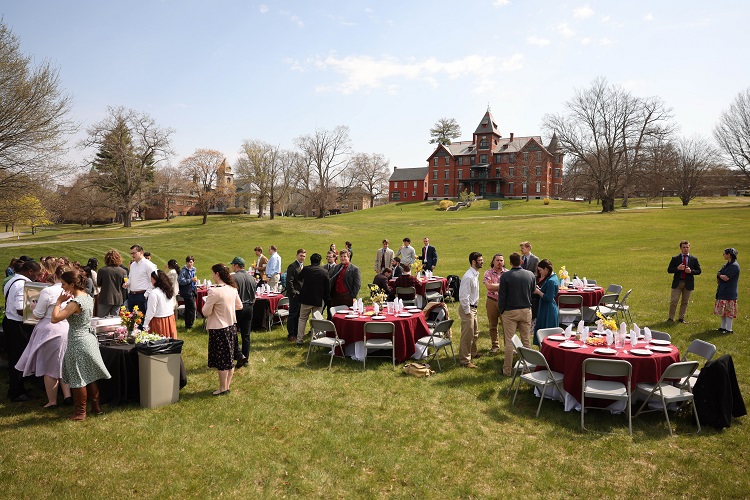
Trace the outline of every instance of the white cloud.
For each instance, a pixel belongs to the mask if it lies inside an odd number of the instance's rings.
[[[474,92],[482,92],[492,89],[495,84],[493,78],[496,74],[516,71],[523,66],[523,54],[517,53],[502,59],[494,56],[472,55],[456,60],[441,61],[433,57],[424,60],[402,59],[387,56],[375,59],[369,56],[354,56],[340,57],[335,54],[302,61],[289,59],[285,61],[293,71],[304,71],[309,68],[324,72],[333,72],[341,77],[340,81],[317,85],[316,92],[339,92],[345,94],[351,94],[357,92],[368,92],[375,89],[383,89],[390,94],[396,93],[404,81],[421,81],[433,88],[439,87],[441,79],[474,78]]]
[[[561,23],[556,26],[556,28],[557,32],[562,35],[566,37],[570,37],[575,35],[575,33],[570,27],[567,23]]]
[[[644,20],[648,22],[654,20],[654,18],[653,14],[649,12],[644,16]]]
[[[603,16],[601,19],[602,22],[605,23],[609,22],[611,18],[610,16]]]
[[[508,5],[511,3],[510,0],[493,0],[493,6],[498,7],[503,7]]]
[[[551,43],[550,40],[538,37],[533,35],[528,37],[527,38],[526,40],[528,44],[537,46],[542,47],[549,45]]]
[[[613,41],[608,38],[604,37],[599,40],[599,45],[606,46],[613,44]]]
[[[263,14],[267,13],[269,11],[269,7],[267,5],[263,4],[261,4],[259,8],[259,9],[262,15]]]
[[[580,7],[574,10],[573,13],[574,17],[580,19],[585,19],[591,17],[594,13],[593,9],[591,9],[588,5],[586,6]]]
[[[305,26],[303,22],[299,16],[293,14],[286,10],[283,10],[278,13],[284,17],[288,17],[291,22],[301,28]]]
[[[581,40],[581,44],[584,45],[588,45],[593,41],[590,37],[586,37],[582,39]]]

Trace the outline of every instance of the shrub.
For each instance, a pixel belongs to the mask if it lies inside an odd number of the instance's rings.
[[[549,197],[545,197],[543,201],[544,205],[549,205],[550,203],[550,199]]]
[[[439,204],[439,208],[444,211],[448,209],[450,207],[454,205],[454,203],[450,200],[444,199],[446,200],[441,200]]]
[[[228,215],[236,215],[243,214],[245,210],[243,208],[239,207],[230,207],[226,209],[225,213]]]

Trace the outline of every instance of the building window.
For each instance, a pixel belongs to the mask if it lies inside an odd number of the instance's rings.
[[[523,175],[525,178],[528,177],[528,168],[529,167],[525,166],[523,168]]]
[[[500,168],[496,168],[495,171],[495,175],[496,177],[500,177]]]
[[[536,152],[536,160],[537,162],[541,162],[542,160],[542,153],[543,152],[540,151]]]
[[[433,160],[433,164],[434,166],[438,166],[438,164],[439,158],[435,157]]]
[[[358,204],[354,203],[353,206],[353,210],[358,210]]]
[[[562,169],[558,168],[555,169],[555,175],[554,173],[555,178],[561,178]]]
[[[474,165],[475,163],[475,158],[476,160],[475,156],[471,156],[470,159],[470,165]]]
[[[514,154],[510,154],[512,155],[508,155],[508,159],[511,164],[515,163],[515,160],[516,158]]]
[[[460,166],[463,164],[463,159],[462,157],[458,157],[457,160],[457,165]]]
[[[416,197],[416,191],[412,191],[412,197]]]
[[[399,200],[400,198],[400,192],[392,192],[391,195],[392,200]]]
[[[444,173],[445,179],[449,179],[450,174],[449,170],[445,170]]]
[[[413,187],[416,188],[417,188],[418,182],[416,181],[413,182]]]
[[[557,154],[559,155],[555,155],[555,163],[560,164],[561,162],[561,155]]]
[[[433,191],[432,189],[433,193],[433,196],[437,196],[437,184],[433,184]]]
[[[555,187],[555,194],[558,195],[559,195],[560,189],[560,184],[556,184]]]
[[[527,192],[527,183],[525,182],[523,183],[522,184],[522,194],[526,194]]]
[[[433,172],[433,179],[437,180],[438,178],[438,172],[439,171],[435,170]]]
[[[500,164],[501,162],[502,155],[499,154],[495,154],[494,157],[494,161],[496,164]]]
[[[470,170],[470,178],[474,178],[475,176],[475,172],[474,170]]]
[[[512,182],[508,183],[508,193],[509,195],[513,195],[514,193],[514,184],[515,183]]]
[[[403,186],[404,188],[408,188],[408,181],[404,181]]]
[[[480,164],[484,164],[488,163],[488,156],[487,154],[483,154],[481,155],[480,156]]]
[[[480,141],[479,148],[482,149],[488,149],[489,146],[489,142],[487,138],[486,137],[482,137],[482,138]]]
[[[523,161],[526,162],[528,161],[528,152],[523,152]]]
[[[536,193],[540,193],[541,189],[541,184],[540,182],[536,182]]]
[[[509,177],[514,177],[515,173],[515,168],[513,167],[509,167]]]
[[[449,166],[450,159],[449,157],[445,157],[445,166]]]
[[[460,170],[457,170],[457,177],[458,179],[462,179],[462,171],[463,173],[462,169],[458,169]]]
[[[448,184],[444,184],[444,195],[446,195],[446,197],[449,193],[449,186]]]
[[[542,174],[542,170],[541,166],[536,166],[536,176],[541,176]]]

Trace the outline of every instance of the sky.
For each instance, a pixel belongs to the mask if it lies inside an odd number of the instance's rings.
[[[81,164],[94,153],[75,147],[91,126],[105,118],[108,106],[123,106],[151,115],[161,127],[174,129],[172,165],[201,148],[219,149],[234,164],[243,140],[261,140],[291,150],[296,137],[343,125],[349,127],[353,152],[384,154],[392,167],[424,167],[432,151],[429,130],[439,118],[455,118],[463,130],[460,139],[468,141],[489,106],[503,137],[540,135],[550,140],[542,125],[545,114],[562,113],[575,91],[586,88],[598,76],[641,97],[658,96],[671,108],[681,135],[711,138],[713,126],[738,93],[750,86],[750,66],[748,62],[750,1],[619,1],[467,0],[463,2],[432,0],[331,1],[327,0],[201,1],[0,0],[0,16],[20,39],[21,50],[37,63],[46,60],[58,68],[61,87],[73,97],[72,118],[81,125],[80,132],[70,140],[69,161]]]

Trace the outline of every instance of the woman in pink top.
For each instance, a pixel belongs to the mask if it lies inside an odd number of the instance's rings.
[[[235,282],[227,266],[223,264],[215,264],[212,268],[214,281],[216,285],[209,288],[203,307],[202,313],[205,318],[209,337],[208,348],[208,367],[218,368],[219,382],[219,389],[211,393],[216,396],[229,394],[230,386],[234,371],[234,361],[236,353],[239,353],[236,322],[236,310],[241,310],[243,306],[238,294]]]

